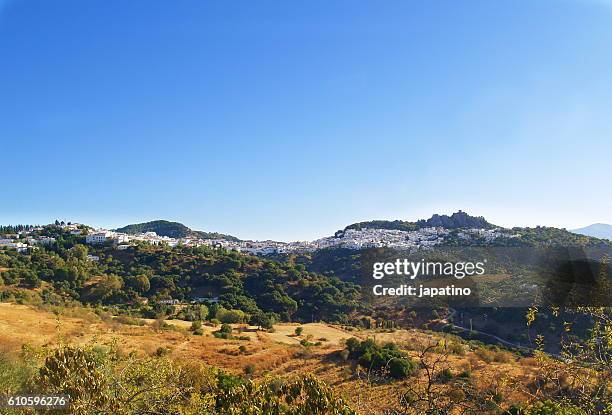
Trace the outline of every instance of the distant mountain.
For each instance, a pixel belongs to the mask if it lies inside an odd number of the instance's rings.
[[[600,223],[596,223],[582,228],[571,230],[571,232],[583,235],[604,239],[612,240],[612,225]]]
[[[472,216],[460,210],[450,216],[434,214],[430,219],[413,222],[397,220],[393,221],[383,220],[378,220],[355,223],[346,227],[345,230],[351,229],[358,230],[370,228],[371,229],[381,229],[410,231],[428,227],[441,227],[451,229],[466,228],[489,229],[496,227],[485,220],[485,217],[478,217]]]
[[[128,225],[115,230],[118,232],[129,234],[136,234],[148,232],[154,232],[158,235],[174,238],[178,238],[195,237],[203,239],[223,239],[236,241],[240,240],[234,236],[211,232],[195,231],[180,223],[163,220],[157,220],[148,222]]]

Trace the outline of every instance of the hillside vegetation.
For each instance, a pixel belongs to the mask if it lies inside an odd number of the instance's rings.
[[[239,310],[249,316],[260,316],[277,321],[310,321],[324,319],[328,321],[346,321],[351,314],[363,309],[359,288],[354,284],[320,274],[306,271],[304,266],[281,262],[210,247],[174,247],[140,244],[125,250],[118,250],[111,246],[85,246],[82,237],[72,235],[57,227],[47,227],[43,232],[57,238],[57,244],[22,253],[11,250],[0,250],[0,286],[5,285],[4,296],[10,295],[10,287],[41,288],[40,294],[44,302],[58,304],[63,302],[78,301],[84,304],[115,304],[130,309],[143,317],[153,317],[166,313],[169,307],[159,303],[168,298],[187,302],[196,297],[219,299],[215,306]],[[87,255],[94,255],[98,260],[93,260]]]

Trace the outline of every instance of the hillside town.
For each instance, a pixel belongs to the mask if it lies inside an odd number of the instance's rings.
[[[355,250],[384,247],[408,251],[415,251],[421,249],[430,249],[445,242],[452,231],[443,227],[427,227],[411,231],[368,228],[360,229],[348,229],[338,232],[333,236],[326,237],[311,241],[282,242],[269,240],[261,241],[249,241],[221,239],[205,239],[192,237],[174,238],[158,235],[154,232],[147,232],[136,234],[130,234],[104,229],[95,229],[86,225],[61,222],[52,226],[59,226],[71,234],[83,236],[85,244],[94,245],[108,244],[119,250],[126,249],[136,243],[146,243],[155,245],[164,244],[172,247],[180,245],[187,246],[208,246],[227,249],[255,255],[267,255],[289,253],[306,253],[329,248],[342,248]],[[0,247],[12,248],[22,252],[56,242],[53,237],[40,236],[45,227],[33,227],[11,234],[0,235]],[[500,237],[515,237],[502,228],[492,229],[463,229],[453,234],[464,241],[479,240],[491,242]]]

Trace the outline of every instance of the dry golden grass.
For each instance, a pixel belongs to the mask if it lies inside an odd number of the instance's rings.
[[[408,383],[422,379],[422,373],[407,380],[381,384],[369,383],[355,375],[355,365],[342,360],[338,352],[343,349],[343,340],[352,337],[365,338],[372,337],[381,342],[394,341],[416,359],[420,348],[439,340],[438,335],[412,330],[397,330],[392,333],[379,333],[368,330],[346,331],[338,327],[321,323],[302,324],[279,324],[271,334],[243,325],[233,325],[235,336],[248,336],[250,340],[227,340],[215,338],[211,333],[218,328],[204,325],[202,336],[196,336],[189,332],[190,322],[175,320],[165,322],[178,328],[174,330],[154,330],[154,320],[146,320],[146,326],[121,324],[111,318],[101,319],[87,309],[60,309],[46,310],[23,305],[0,303],[0,348],[4,351],[19,351],[24,344],[35,346],[54,346],[60,343],[78,344],[115,342],[121,351],[152,355],[160,347],[169,348],[171,357],[184,361],[198,360],[233,373],[242,373],[246,365],[254,365],[256,377],[270,374],[284,377],[312,373],[330,384],[362,414],[382,414],[385,409],[395,405]],[[476,385],[482,388],[489,388],[494,380],[516,380],[527,383],[535,370],[530,360],[509,357],[502,362],[485,362],[472,351],[462,356],[452,354],[448,356],[448,364],[454,374],[469,370]],[[314,343],[320,338],[328,339],[319,346],[305,348],[299,345],[299,339],[311,338]],[[521,400],[521,395],[513,392],[509,386],[505,386],[508,400]],[[294,334],[297,326],[303,327],[303,333],[298,338]]]
[[[274,332],[270,333],[265,333],[265,336],[272,341],[282,343],[294,345],[299,344],[301,340],[310,338],[312,342],[316,342],[322,338],[326,339],[320,343],[331,345],[339,345],[342,341],[355,336],[351,333],[335,326],[322,323],[292,324],[286,324],[279,324],[274,326]],[[299,336],[295,336],[295,328],[302,327],[304,332]]]

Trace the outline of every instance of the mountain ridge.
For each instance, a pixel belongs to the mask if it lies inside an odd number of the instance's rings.
[[[578,234],[594,237],[601,239],[607,239],[612,241],[612,225],[607,224],[603,223],[596,223],[584,227],[571,230],[569,231]]]
[[[469,228],[486,229],[490,229],[498,227],[488,222],[483,216],[472,216],[460,210],[451,215],[439,214],[433,214],[431,218],[426,220],[421,219],[414,222],[399,220],[375,220],[359,222],[346,226],[344,230],[352,229],[359,230],[368,228],[373,229],[382,229],[393,230],[412,231],[427,227],[441,227],[449,229]]]

